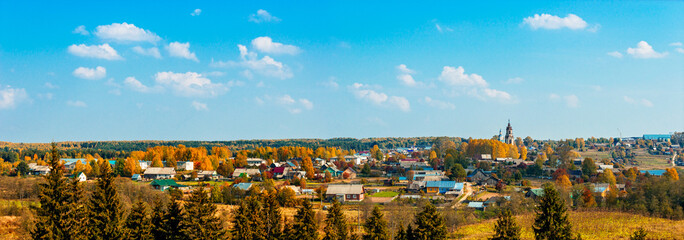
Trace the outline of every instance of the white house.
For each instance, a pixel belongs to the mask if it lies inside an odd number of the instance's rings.
[[[190,161],[187,161],[183,162],[177,162],[176,169],[183,171],[193,171],[194,169],[194,162]]]
[[[260,158],[248,158],[247,160],[247,164],[250,166],[259,166],[266,163],[266,161]]]
[[[77,178],[79,182],[85,182],[87,180],[87,176],[82,172],[80,172],[78,176],[75,178]]]
[[[174,168],[170,167],[148,167],[143,174],[144,178],[147,179],[168,179],[173,178],[176,174],[176,172]]]

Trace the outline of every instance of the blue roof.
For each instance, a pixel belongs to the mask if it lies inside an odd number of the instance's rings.
[[[667,171],[665,170],[640,170],[641,173],[649,173],[651,175],[657,176],[661,176]]]
[[[595,190],[595,192],[602,192],[606,191],[607,187],[596,187]]]
[[[464,183],[456,183],[454,189],[458,190],[462,190],[464,187]]]
[[[663,139],[670,139],[671,137],[671,135],[667,134],[644,134],[643,137],[646,140]]]
[[[233,187],[239,188],[239,189],[247,191],[252,185],[252,183],[237,183],[239,184],[235,184]]]
[[[116,164],[116,160],[110,160],[108,161],[110,165],[115,165]]]
[[[407,177],[399,177],[398,179],[401,181],[402,180],[407,180]]]
[[[78,161],[82,161],[80,162],[84,164],[87,162],[85,158],[61,158],[65,163],[66,164],[74,163]]]
[[[427,170],[431,171],[435,169],[434,168],[430,167],[423,167],[423,170],[429,171]]]
[[[469,202],[468,205],[468,207],[475,208],[482,208],[484,207],[484,203],[482,202]]]
[[[454,181],[427,181],[426,183],[426,187],[433,187],[444,188],[448,188],[452,189],[455,188],[456,182]]]

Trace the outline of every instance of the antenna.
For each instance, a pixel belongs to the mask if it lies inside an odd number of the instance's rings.
[[[619,133],[620,139],[622,139],[622,134],[619,128],[617,128],[617,129]]]

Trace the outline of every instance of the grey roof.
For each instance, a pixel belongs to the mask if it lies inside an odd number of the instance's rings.
[[[335,194],[333,195],[344,194],[362,194],[364,193],[363,186],[362,184],[335,184],[331,185],[328,185],[328,186],[326,194],[330,195]]]
[[[175,175],[176,173],[175,169],[172,167],[149,167],[145,170],[144,175]]]

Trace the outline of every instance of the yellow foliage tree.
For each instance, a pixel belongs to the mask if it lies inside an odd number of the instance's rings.
[[[527,149],[526,147],[521,145],[519,148],[520,156],[520,157],[522,160],[526,160],[527,158]]]
[[[556,180],[556,185],[560,187],[561,188],[566,189],[570,189],[568,188],[572,187],[572,184],[569,179],[567,175],[564,174],[564,175],[559,176]]]
[[[664,174],[667,178],[673,180],[673,181],[677,181],[679,180],[679,176],[677,171],[676,168],[672,167],[674,168],[667,168],[665,173]]]
[[[130,158],[126,158],[124,162],[124,172],[125,176],[131,176],[135,174],[138,174],[142,172],[142,170],[139,164],[138,165],[138,160],[132,159],[134,158],[128,157]]]

